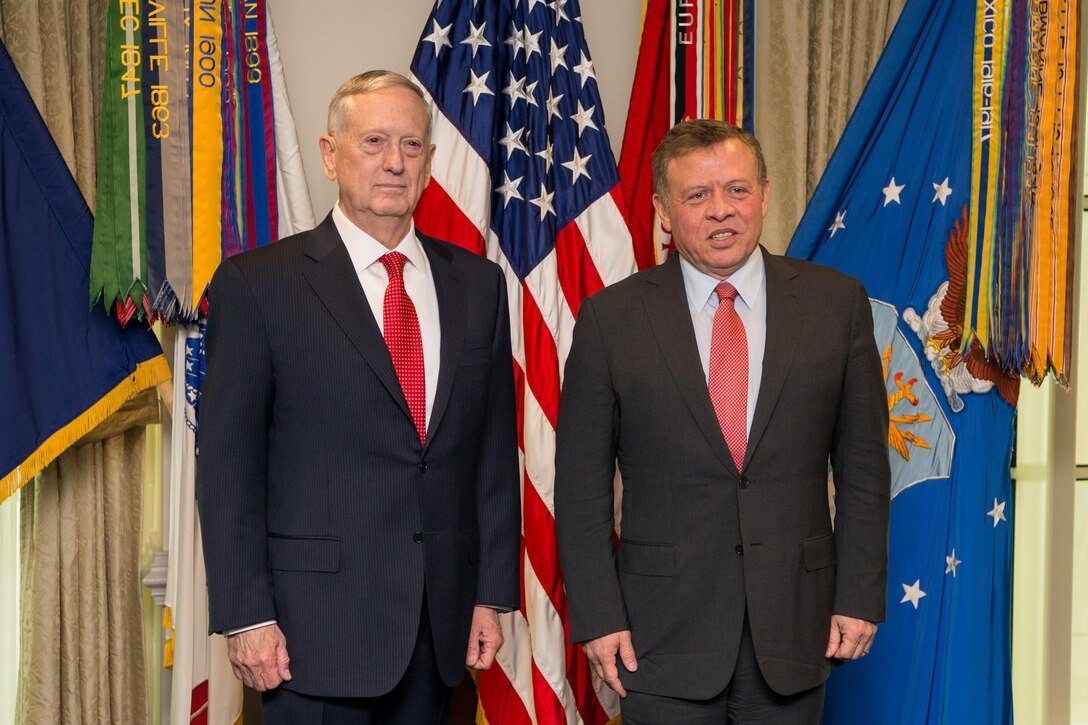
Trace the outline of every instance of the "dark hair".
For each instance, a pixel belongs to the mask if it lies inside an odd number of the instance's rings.
[[[758,184],[761,190],[767,178],[767,168],[760,144],[753,135],[733,125],[720,121],[704,119],[698,119],[681,122],[668,131],[654,152],[652,159],[652,176],[654,193],[668,206],[668,186],[667,169],[669,161],[697,150],[712,147],[729,140],[738,140],[751,149],[755,158]]]

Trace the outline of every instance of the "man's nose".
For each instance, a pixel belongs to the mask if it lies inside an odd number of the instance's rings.
[[[721,221],[733,215],[735,208],[733,200],[724,192],[716,192],[711,195],[710,202],[707,207],[707,214],[709,218],[719,221]]]
[[[388,171],[395,173],[400,173],[404,167],[404,157],[403,152],[399,144],[395,143],[389,143],[386,147],[383,156],[383,168]]]

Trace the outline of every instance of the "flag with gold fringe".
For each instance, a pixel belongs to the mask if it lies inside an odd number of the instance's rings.
[[[825,723],[1012,723],[1011,614],[1013,490],[1010,472],[1015,412],[1021,374],[1038,381],[1048,367],[1062,381],[1068,368],[1068,317],[1075,137],[1071,114],[1078,71],[1079,8],[1076,0],[1037,3],[1026,0],[908,0],[791,242],[789,253],[841,269],[861,279],[870,293],[878,347],[883,354],[888,400],[892,489],[887,622],[880,626],[871,654],[832,673],[826,695]]]
[[[123,331],[114,320],[88,308],[86,294],[90,264],[93,216],[4,46],[0,43],[0,256],[4,261],[0,268],[0,391],[4,412],[0,417],[0,501],[15,492],[67,448],[143,390],[169,379],[170,373],[158,342],[148,330],[136,326]]]
[[[669,235],[661,228],[652,205],[652,153],[669,128],[682,120],[699,118],[714,119],[750,126],[752,49],[751,39],[754,10],[751,0],[644,0],[641,38],[619,165],[623,208],[631,230],[636,258],[640,269],[662,262],[671,248]]]

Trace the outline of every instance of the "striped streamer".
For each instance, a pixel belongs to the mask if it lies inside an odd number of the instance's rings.
[[[1049,372],[1066,385],[1071,351],[1072,258],[1075,241],[1076,145],[1079,131],[1075,114],[1079,64],[1079,0],[1060,0],[1044,3],[1027,0],[980,0],[976,5],[975,26],[972,169],[968,232],[969,260],[962,351],[976,338],[989,358],[1008,372],[1026,376],[1038,384]]]
[[[984,3],[976,14],[974,66],[972,184],[973,193],[970,200],[968,233],[969,247],[967,318],[971,320],[978,340],[985,347],[989,343],[991,321],[989,313],[993,308],[991,296],[995,271],[996,247],[996,214],[1000,192],[1001,145],[1003,129],[1001,105],[1007,68],[1006,49],[1011,33],[1012,0],[992,0]]]
[[[222,0],[200,0],[192,9],[193,39],[191,45],[193,56],[191,68],[192,88],[192,156],[193,266],[191,296],[194,302],[200,300],[222,256],[222,218],[223,126],[222,97],[223,29]]]
[[[737,102],[738,36],[740,0],[672,0],[669,19],[675,32],[670,33],[672,88],[671,97],[672,123],[695,118],[722,120],[735,124],[738,114]]]
[[[182,3],[166,3],[165,28],[167,64],[159,72],[160,89],[152,95],[153,107],[165,106],[167,115],[153,126],[153,134],[161,145],[162,173],[162,198],[163,258],[161,265],[165,270],[165,282],[154,292],[151,309],[159,316],[169,320],[190,319],[193,305],[192,290],[192,192],[189,96],[186,69],[188,62],[186,51],[189,41]]]
[[[240,41],[236,65],[239,81],[241,131],[244,136],[242,170],[244,192],[241,211],[244,216],[244,247],[262,246],[277,238],[277,196],[275,180],[276,159],[274,137],[274,120],[272,100],[271,75],[268,62],[265,3],[252,0],[235,0],[235,17],[239,18]]]
[[[147,276],[144,204],[145,162],[143,106],[144,92],[142,59],[143,45],[141,30],[143,20],[139,1],[110,3],[107,9],[107,52],[100,127],[100,140],[96,196],[97,204],[90,274],[90,300],[92,307],[100,298],[107,310],[115,308],[122,320],[127,321],[135,311],[131,297],[142,299]]]

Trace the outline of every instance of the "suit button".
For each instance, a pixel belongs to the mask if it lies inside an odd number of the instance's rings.
[[[416,543],[422,543],[424,539],[424,532],[415,532],[413,535],[413,541]]]
[[[734,550],[737,555],[743,555],[744,552],[742,544],[739,544],[735,546]]]
[[[422,461],[419,465],[419,470],[421,473],[425,473],[429,470],[429,466],[427,462],[426,461]]]
[[[750,480],[746,476],[742,476],[739,484],[742,489],[748,488],[750,484]]]

